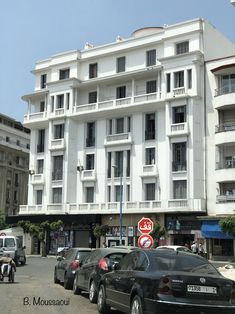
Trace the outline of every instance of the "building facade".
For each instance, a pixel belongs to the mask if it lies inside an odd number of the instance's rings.
[[[31,129],[30,166],[28,204],[20,207],[20,214],[32,220],[61,218],[64,222],[64,228],[59,236],[61,240],[76,245],[89,245],[94,243],[92,229],[95,224],[109,225],[110,229],[106,238],[107,244],[112,245],[119,242],[120,228],[120,208],[122,212],[122,226],[123,244],[137,244],[137,221],[144,216],[160,222],[167,230],[166,243],[182,244],[201,238],[201,220],[196,218],[207,214],[206,149],[205,61],[225,57],[234,53],[235,47],[212,26],[201,18],[169,26],[145,28],[135,31],[130,39],[124,39],[118,36],[116,42],[97,47],[86,44],[84,50],[71,51],[55,55],[48,59],[37,62],[33,72],[36,82],[34,92],[22,97],[28,104],[28,111],[24,118],[24,125]],[[55,240],[51,234],[50,251],[55,250]]]
[[[30,141],[30,130],[26,128],[20,123],[11,118],[4,115],[0,114],[0,175],[1,179],[0,200],[0,209],[7,220],[9,216],[19,215],[19,204],[27,204],[28,182],[29,147]]]

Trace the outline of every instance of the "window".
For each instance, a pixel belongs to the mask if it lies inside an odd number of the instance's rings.
[[[52,199],[53,197],[52,202],[55,203],[62,203],[62,188],[53,188],[52,191]]]
[[[154,49],[152,50],[150,50],[146,52],[146,64],[147,66],[151,66],[156,65],[156,50]]]
[[[131,117],[127,117],[127,132],[130,132],[131,130]]]
[[[108,122],[108,134],[111,135],[112,133],[112,120],[111,118]]]
[[[127,157],[126,172],[126,176],[129,177],[130,177],[130,150],[127,150]]]
[[[147,81],[146,84],[146,91],[147,95],[149,93],[155,93],[157,89],[157,85],[156,82],[157,84],[156,80],[151,80],[153,81]]]
[[[14,191],[14,203],[17,203],[18,201],[18,192],[16,191]]]
[[[52,180],[62,180],[63,178],[63,155],[59,156],[54,156],[53,159],[53,167]]]
[[[125,72],[126,60],[126,58],[124,57],[121,57],[117,58],[117,73],[121,72]]]
[[[40,112],[44,112],[45,110],[45,101],[41,101],[40,104]]]
[[[70,76],[70,69],[69,68],[67,69],[61,69],[59,72],[59,80],[61,80],[68,79]]]
[[[173,114],[173,118],[172,120],[174,124],[178,123],[182,123],[186,122],[186,106],[177,106],[179,107],[174,107],[172,108]]]
[[[54,96],[51,96],[51,112],[55,111],[54,110]]]
[[[173,198],[176,199],[186,199],[187,197],[187,184],[186,180],[181,180],[177,181],[173,181],[173,194],[174,192]]]
[[[36,193],[36,204],[38,205],[42,204],[42,197],[43,191],[41,190],[37,190]]]
[[[192,87],[192,69],[188,69],[187,72],[187,83],[188,81],[187,85],[188,89],[191,89]]]
[[[91,122],[87,123],[87,134],[86,143],[86,147],[91,147],[95,145],[95,122]]]
[[[20,146],[20,140],[17,140],[16,143],[17,146]]]
[[[66,98],[67,106],[67,110],[69,110],[70,102],[70,93],[66,93]]]
[[[145,119],[145,140],[148,140],[155,139],[155,114],[153,113],[149,114],[146,114]]]
[[[60,139],[64,138],[64,124],[57,124],[59,125],[55,125],[54,128],[54,139]]]
[[[111,152],[108,152],[108,156],[107,159],[108,157],[107,164],[108,162],[107,173],[107,177],[110,178],[111,178],[111,168],[112,154]]]
[[[115,170],[115,177],[118,177],[123,176],[123,151],[119,151],[115,152],[115,164],[116,168],[114,168]]]
[[[115,202],[120,202],[121,198],[123,195],[121,194],[122,192],[123,187],[122,185],[120,190],[120,185],[116,185],[115,188]]]
[[[148,165],[155,164],[155,148],[153,147],[149,148],[146,148],[145,153],[145,164]]]
[[[111,186],[108,186],[107,189],[107,201],[110,202],[111,202]]]
[[[173,161],[172,170],[175,171],[185,171],[186,169],[186,142],[181,142],[183,143],[173,143]]]
[[[147,183],[149,184],[145,184],[145,195],[146,193],[145,198],[147,200],[155,200],[155,183]]]
[[[6,136],[6,142],[10,142],[10,137],[8,136]]]
[[[17,172],[15,175],[15,186],[18,187],[19,185],[19,175]]]
[[[174,87],[177,88],[184,87],[184,71],[177,71],[179,72],[175,72],[174,75]]]
[[[126,201],[130,201],[130,185],[126,185]]]
[[[91,91],[88,95],[88,103],[90,104],[98,102],[97,101],[97,91],[93,91],[92,93]]]
[[[37,159],[37,172],[38,174],[42,174],[43,173],[43,169],[44,161],[43,159],[39,159],[38,161]]]
[[[46,74],[42,74],[40,78],[40,88],[42,89],[46,88],[47,75]]]
[[[96,63],[92,63],[94,64],[90,64],[89,67],[89,78],[96,78],[97,76],[98,68],[98,64]]]
[[[57,95],[57,109],[64,108],[64,94],[60,94],[62,95]]]
[[[171,75],[172,74],[168,73],[166,75],[166,90],[168,94],[171,90]]]
[[[220,76],[218,82],[218,90],[216,90],[216,96],[222,95],[223,94],[234,93],[235,91],[235,73],[227,75],[224,75]]]
[[[89,203],[93,203],[94,201],[94,187],[86,187],[86,202]]]
[[[120,118],[116,119],[116,134],[123,133],[124,133],[124,118]]]
[[[93,154],[87,154],[86,157],[86,170],[93,170],[94,168],[94,161],[95,155]]]
[[[121,98],[125,98],[126,96],[126,86],[119,86],[121,87],[117,87],[116,92],[116,97],[117,99]]]
[[[184,41],[186,42],[177,43],[176,46],[176,53],[177,55],[189,52],[189,41]]]
[[[37,152],[40,153],[44,152],[44,148],[45,134],[45,130],[43,129],[39,130],[38,131],[38,139]]]

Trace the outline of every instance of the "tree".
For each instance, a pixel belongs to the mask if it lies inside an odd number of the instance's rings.
[[[235,236],[235,214],[231,215],[227,217],[225,217],[221,219],[220,218],[219,224],[221,228],[221,229],[223,232],[233,236],[234,238]]]
[[[42,256],[45,257],[46,257],[47,253],[46,252],[46,234],[48,233],[46,232],[59,230],[59,229],[63,224],[64,223],[60,220],[49,223],[47,220],[39,224],[34,224],[29,221],[21,220],[22,221],[18,221],[18,225],[24,229],[22,230],[26,233],[28,233],[34,237],[35,237],[40,241],[42,249]]]
[[[150,234],[152,237],[154,241],[154,247],[157,247],[159,242],[159,239],[164,236],[165,236],[166,232],[164,228],[161,227],[158,221],[155,221],[153,225],[153,230]]]
[[[93,233],[96,238],[99,239],[100,242],[100,237],[103,236],[105,237],[107,232],[108,232],[109,228],[109,226],[107,225],[96,225],[93,230]]]

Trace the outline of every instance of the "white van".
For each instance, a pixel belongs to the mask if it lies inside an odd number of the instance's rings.
[[[4,255],[9,254],[14,260],[17,266],[18,266],[20,262],[23,265],[25,265],[26,261],[25,251],[25,247],[23,247],[21,242],[19,238],[14,236],[0,236],[0,257],[2,257]]]

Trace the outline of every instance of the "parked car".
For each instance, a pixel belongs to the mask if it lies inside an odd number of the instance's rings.
[[[212,264],[202,257],[194,254],[166,249],[135,250],[125,256],[119,264],[114,266],[114,271],[108,273],[103,276],[98,289],[98,295],[97,306],[99,313],[109,313],[110,306],[125,313],[138,314],[142,314],[165,313],[169,314],[178,313],[206,313],[215,314],[222,313],[224,314],[235,313],[235,282],[222,276]]]
[[[115,246],[111,246],[111,248],[118,248],[132,250],[139,249],[139,247],[133,246],[126,245],[128,246],[122,245],[117,246],[119,245]]]
[[[193,252],[188,248],[186,246],[170,245],[167,245],[163,246],[159,246],[155,249],[168,249],[178,251],[182,251],[186,252],[191,253]]]
[[[75,275],[73,287],[74,294],[80,294],[82,290],[89,292],[89,299],[91,303],[95,303],[97,300],[97,288],[101,279],[102,275],[112,270],[113,265],[121,260],[126,254],[131,251],[127,249],[113,248],[100,248],[93,251],[90,255],[84,262],[81,268],[77,270]]]
[[[9,255],[14,261],[17,267],[18,266],[20,262],[22,266],[26,264],[25,246],[22,246],[22,244],[19,238],[14,236],[10,236],[6,235],[8,236],[0,236],[0,258],[1,256],[10,254]]]
[[[70,248],[65,254],[65,256],[59,256],[57,259],[58,262],[54,269],[54,283],[63,283],[65,289],[72,289],[73,285],[74,278],[76,270],[81,266],[85,258],[91,253],[92,249],[88,248]]]

